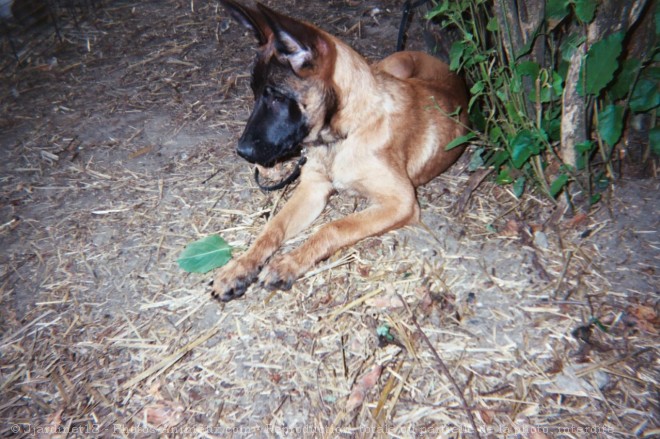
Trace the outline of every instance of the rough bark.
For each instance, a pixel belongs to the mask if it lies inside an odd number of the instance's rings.
[[[584,142],[587,138],[586,115],[586,101],[585,97],[580,95],[577,87],[580,79],[581,61],[583,57],[583,53],[584,45],[580,49],[576,50],[571,58],[565,85],[562,103],[561,136],[561,157],[563,162],[568,165],[575,167],[577,160],[575,145]]]
[[[495,14],[503,36],[504,48],[510,63],[514,64],[527,45],[532,45],[531,50],[519,59],[534,61],[541,65],[545,65],[545,45],[542,38],[536,38],[538,31],[544,20],[546,0],[502,0],[495,2]],[[523,81],[524,90],[529,97],[535,94],[535,86],[533,78],[525,77]],[[534,104],[529,100],[525,100],[527,115],[532,119],[536,120]]]

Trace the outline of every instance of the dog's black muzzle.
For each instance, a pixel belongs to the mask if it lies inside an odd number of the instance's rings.
[[[238,143],[236,151],[238,155],[247,161],[251,163],[258,163],[260,160],[260,155],[258,154],[259,146],[254,144],[252,140],[245,140],[242,136]]]
[[[249,162],[265,166],[271,166],[279,160],[290,157],[296,153],[302,140],[306,137],[309,131],[304,117],[295,99],[266,86],[264,91],[258,98],[237,147],[237,154]]]

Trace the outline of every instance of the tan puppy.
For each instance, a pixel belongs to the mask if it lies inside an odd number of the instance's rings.
[[[303,167],[299,185],[290,199],[270,221],[249,249],[217,272],[213,285],[213,296],[225,301],[241,296],[250,284],[257,280],[268,289],[289,289],[292,283],[318,262],[366,237],[380,234],[418,220],[419,210],[415,188],[433,179],[456,161],[462,152],[461,147],[446,151],[445,146],[456,137],[465,134],[467,95],[463,80],[436,58],[420,52],[398,52],[372,66],[350,47],[335,37],[313,26],[280,14],[260,4],[254,10],[230,0],[220,0],[233,17],[253,32],[260,44],[251,83],[257,101],[237,148],[238,155],[251,162],[266,166],[293,154],[303,145],[307,150],[307,164]],[[286,254],[273,256],[284,241],[295,236],[311,224],[322,212],[330,196],[336,192],[345,192],[368,198],[369,205],[366,209],[325,225],[298,248]],[[458,113],[458,122],[449,115]]]

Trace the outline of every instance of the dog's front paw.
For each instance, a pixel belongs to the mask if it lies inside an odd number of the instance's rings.
[[[211,283],[212,289],[211,294],[213,298],[226,302],[237,298],[243,296],[248,287],[256,280],[258,272],[258,267],[251,266],[253,265],[237,259],[229,262],[228,264],[221,268]]]
[[[289,290],[302,273],[302,269],[298,263],[291,257],[287,255],[283,255],[274,259],[264,268],[259,276],[259,281],[262,286],[269,290]]]

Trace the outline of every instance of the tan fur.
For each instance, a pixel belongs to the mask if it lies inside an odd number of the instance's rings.
[[[321,63],[321,68],[303,81],[320,81],[336,90],[339,101],[337,112],[329,127],[315,126],[306,142],[326,141],[328,146],[310,146],[299,186],[280,212],[274,216],[249,249],[218,272],[213,285],[214,295],[222,296],[239,282],[252,280],[258,272],[262,284],[269,288],[286,288],[319,261],[330,256],[339,249],[353,244],[366,237],[380,234],[415,221],[420,217],[415,188],[426,183],[444,171],[456,161],[462,152],[462,147],[446,151],[444,147],[453,139],[465,133],[467,96],[462,79],[450,72],[448,66],[430,55],[418,52],[398,52],[371,66],[351,48],[331,35],[315,28],[332,63]],[[370,203],[366,209],[325,225],[299,247],[291,252],[273,257],[283,242],[304,230],[321,214],[330,196],[337,191],[366,197]],[[462,108],[458,124],[447,115]]]

